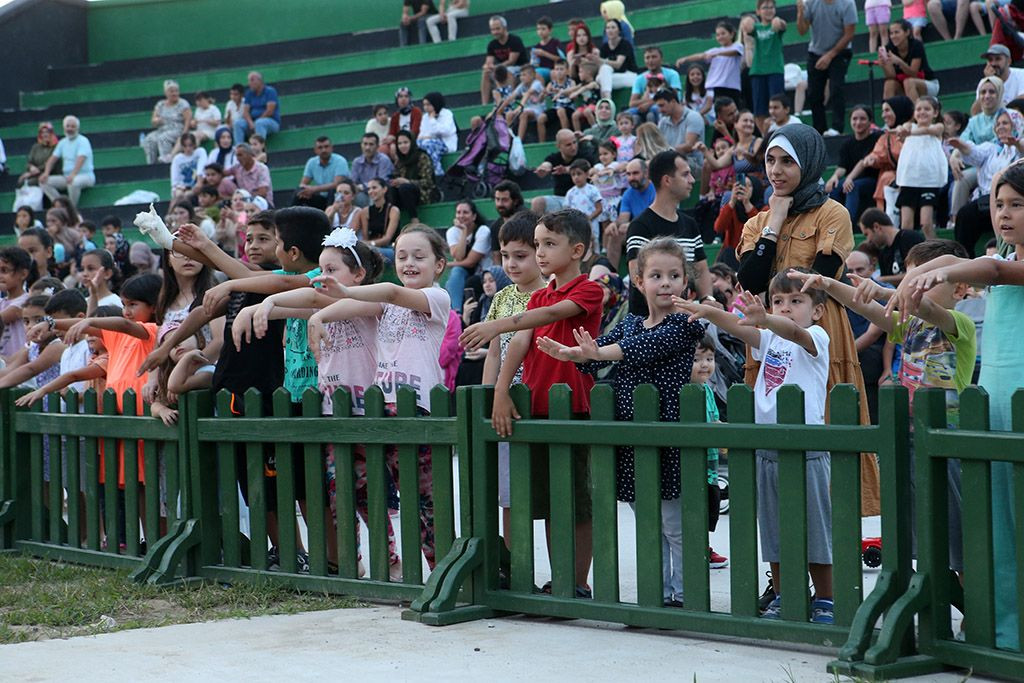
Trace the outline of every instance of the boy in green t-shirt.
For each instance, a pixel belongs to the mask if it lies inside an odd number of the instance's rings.
[[[768,123],[769,109],[769,97],[785,92],[783,49],[782,37],[787,27],[787,23],[776,15],[776,0],[758,0],[756,9],[757,21],[750,17],[743,18],[740,26],[744,39],[745,55],[749,69],[754,113],[758,128],[765,134]]]
[[[876,300],[888,300],[897,290],[884,288],[872,280],[851,276],[857,284],[856,288],[816,274],[801,274],[791,272],[792,276],[805,281],[805,287],[823,288],[830,296],[883,329],[894,343],[902,344],[902,356],[899,373],[891,379],[908,388],[912,404],[914,392],[920,388],[944,388],[946,394],[947,426],[953,428],[958,426],[960,392],[969,385],[973,374],[977,349],[975,322],[965,314],[954,309],[955,304],[964,297],[968,288],[967,284],[945,282],[928,291],[922,299],[917,315],[902,316],[898,310],[887,316],[884,307]],[[960,460],[948,459],[950,567],[962,573],[963,565],[960,500]],[[963,246],[950,240],[933,239],[917,244],[908,251],[905,260],[908,269],[921,265],[945,255],[970,258]],[[912,491],[914,467],[912,439],[910,462]]]

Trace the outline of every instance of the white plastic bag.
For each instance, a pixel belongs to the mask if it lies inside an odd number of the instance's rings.
[[[41,188],[37,186],[24,185],[16,189],[15,197],[12,208],[12,212],[16,212],[21,206],[27,206],[37,212],[43,210],[43,192]]]
[[[160,196],[154,192],[143,190],[135,190],[129,194],[115,201],[113,205],[117,206],[143,204],[148,204],[160,201]]]
[[[511,147],[509,153],[509,171],[515,175],[520,175],[526,171],[526,156],[524,147],[521,139],[517,136],[513,134]]]

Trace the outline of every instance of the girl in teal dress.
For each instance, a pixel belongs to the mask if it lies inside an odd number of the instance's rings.
[[[993,183],[992,214],[996,234],[1009,248],[1007,255],[969,260],[946,257],[930,262],[919,270],[911,271],[900,287],[896,300],[901,311],[912,311],[923,293],[940,282],[953,281],[989,287],[987,299],[981,348],[981,369],[979,384],[989,394],[990,430],[1011,431],[1011,396],[1019,389],[1024,389],[1024,360],[1020,352],[1020,341],[1024,336],[1024,193],[1024,165],[1018,162],[1005,170]],[[995,600],[996,622],[996,643],[998,647],[1015,650],[1019,648],[1020,615],[1017,610],[1016,548],[1014,531],[1020,511],[1016,508],[1024,502],[1014,500],[1013,467],[1010,463],[994,463],[991,467],[994,558],[994,584],[1000,590]]]

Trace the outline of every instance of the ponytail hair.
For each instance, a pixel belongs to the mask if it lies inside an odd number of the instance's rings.
[[[87,251],[83,254],[83,258],[90,255],[97,257],[102,268],[107,269],[111,271],[111,276],[108,281],[108,286],[111,292],[117,292],[122,281],[122,274],[110,252],[105,249],[98,248]]]

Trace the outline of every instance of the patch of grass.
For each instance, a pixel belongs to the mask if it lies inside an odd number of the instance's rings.
[[[359,602],[347,597],[327,594],[301,593],[277,587],[242,584],[227,586],[209,582],[169,588],[135,584],[128,579],[129,572],[85,567],[13,555],[2,554],[0,558],[0,644],[86,635],[125,629],[142,628],[229,618],[244,618],[272,614],[291,614],[301,612],[362,606]]]

